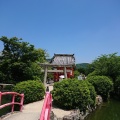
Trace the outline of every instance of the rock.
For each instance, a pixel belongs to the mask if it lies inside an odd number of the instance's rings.
[[[96,100],[96,104],[95,108],[91,108],[89,105],[87,108],[89,110],[86,110],[85,114],[82,110],[81,113],[79,109],[76,109],[72,111],[71,112],[69,115],[66,115],[62,118],[57,118],[57,116],[52,112],[54,111],[51,111],[50,118],[50,120],[84,120],[87,115],[88,117],[88,113],[89,114],[96,109],[96,107],[100,105],[103,101],[102,97],[99,95],[97,95]]]
[[[96,100],[96,105],[100,105],[103,101],[102,97],[99,95],[97,95]]]
[[[53,111],[51,111],[50,116],[50,120],[58,120],[57,116],[55,115]]]
[[[80,113],[79,109],[72,111],[69,115],[65,115],[63,118],[63,120],[80,120]]]

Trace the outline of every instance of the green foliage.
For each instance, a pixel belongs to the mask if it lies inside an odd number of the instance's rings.
[[[86,75],[88,75],[88,74],[93,72],[95,69],[92,64],[89,64],[86,69],[85,72]]]
[[[77,78],[80,74],[78,70],[75,70],[74,73],[74,78]]]
[[[7,107],[0,109],[0,117],[3,118],[1,117],[5,115],[10,112],[11,112],[11,106],[7,106]],[[10,103],[12,98],[12,95],[6,95],[2,96],[2,103],[0,104],[3,104]]]
[[[25,104],[29,103],[43,99],[43,98],[45,94],[45,90],[44,86],[40,81],[36,80],[27,80],[29,81],[24,81],[16,84],[13,89],[13,91],[20,93],[24,93],[25,98],[24,96],[24,102]]]
[[[93,72],[89,73],[87,77],[99,75],[95,70]]]
[[[79,73],[85,74],[85,68],[80,68],[78,69]]]
[[[64,109],[73,109],[78,108],[82,111],[86,110],[87,109],[87,105],[94,104],[94,101],[92,104],[92,96],[91,98],[92,94],[92,90],[95,88],[92,89],[91,87],[91,92],[89,91],[90,87],[88,87],[88,83],[87,85],[85,81],[80,81],[76,79],[68,79],[66,80],[66,79],[60,82],[58,82],[54,84],[54,88],[52,92],[53,98],[53,102],[55,105]],[[94,92],[93,93],[94,95]],[[94,97],[93,98],[94,100]]]
[[[26,42],[23,42],[22,39],[17,39],[19,38],[15,37],[9,39],[6,37],[1,37],[0,39],[3,43],[4,44],[4,48],[0,57],[0,76],[1,80],[0,82],[5,83],[15,83],[26,80],[30,80],[38,78],[40,79],[42,75],[40,65],[39,67],[38,62],[45,62],[46,57],[47,53],[46,54],[45,50],[39,49],[35,49],[34,46]]]
[[[113,98],[115,96],[113,95],[118,95],[118,91],[115,85],[116,85],[118,81],[116,82],[117,79],[120,74],[120,56],[117,56],[117,53],[112,53],[114,54],[103,55],[99,56],[96,60],[95,59],[91,65],[90,63],[90,68],[93,68],[90,70],[94,70],[90,72],[92,73],[88,74],[88,75],[87,77],[99,75],[102,76],[106,76],[110,78],[111,79],[112,79],[114,87],[114,91],[112,93]]]
[[[97,95],[94,87],[91,83],[86,80],[85,81],[87,84],[88,88],[90,92],[90,100],[89,104],[91,108],[94,108],[95,106],[96,101],[96,97]]]
[[[89,64],[90,63],[78,63],[80,64],[76,64],[76,69],[83,68],[87,68]]]
[[[118,53],[113,53],[115,54],[103,55],[99,57],[95,60],[94,61],[91,65],[94,69],[95,70],[97,75],[100,75],[107,76],[113,79],[114,82],[119,74],[120,76],[120,56],[115,55]]]
[[[6,85],[3,90],[4,91],[6,91],[11,92],[14,86],[15,85]]]
[[[114,86],[114,90],[118,98],[120,99],[120,76],[118,76],[115,82]]]
[[[111,91],[113,90],[113,83],[108,77],[104,76],[90,76],[89,78],[88,76],[86,80],[90,82],[95,88],[95,90],[97,93],[97,94],[102,96],[104,100],[107,100]]]
[[[76,70],[80,71],[79,72],[79,73],[83,73],[83,74],[87,75],[93,71],[93,69],[91,65],[92,64],[86,63],[82,63],[80,64],[76,64]]]

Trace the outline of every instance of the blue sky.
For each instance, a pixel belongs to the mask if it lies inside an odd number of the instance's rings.
[[[5,36],[10,38],[15,36],[19,38],[23,38],[23,41],[28,42],[33,45],[37,48],[41,48],[47,51],[51,58],[56,52],[56,54],[75,54],[76,63],[81,63],[86,62],[90,63],[97,58],[103,54],[111,54],[117,52],[119,56],[120,54],[120,0],[0,0],[0,37]],[[3,44],[0,41],[0,52],[3,48]]]

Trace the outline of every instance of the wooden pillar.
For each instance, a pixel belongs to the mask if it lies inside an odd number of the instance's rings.
[[[44,71],[44,87],[46,85],[47,75],[47,69],[48,71],[47,66],[45,66]]]
[[[66,66],[64,66],[64,73],[65,79],[67,79],[67,75]]]

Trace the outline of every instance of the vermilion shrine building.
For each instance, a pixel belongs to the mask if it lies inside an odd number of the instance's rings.
[[[54,81],[59,81],[59,78],[62,74],[64,77],[65,78],[70,78],[74,77],[75,60],[74,54],[54,54],[54,55],[51,60],[50,63],[41,63],[40,65],[44,67],[44,70],[43,70],[45,74],[44,75],[44,84],[46,83],[47,75],[48,72],[52,72],[54,76]],[[48,70],[48,67],[50,67],[53,69]]]
[[[66,77],[65,76],[64,72],[54,72],[54,81],[59,81],[59,77],[62,75],[66,78],[71,78],[74,77],[74,71],[75,59],[74,54],[54,54],[53,58],[52,58],[50,63],[54,65],[58,65],[53,67],[55,68],[53,69],[60,70],[64,71],[65,68],[63,67],[66,67]]]

